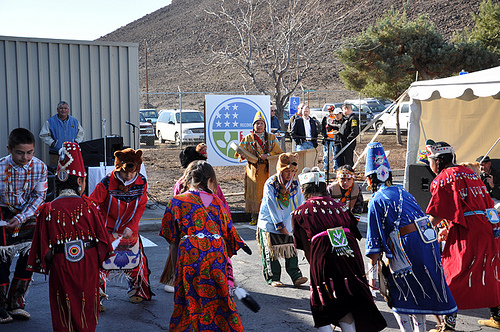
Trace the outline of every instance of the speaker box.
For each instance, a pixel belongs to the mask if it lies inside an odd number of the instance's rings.
[[[409,175],[408,173],[409,181],[409,191],[415,198],[420,207],[425,211],[431,198],[430,187],[435,175],[432,171],[428,165],[422,164],[410,164],[409,167]]]
[[[47,180],[48,184],[48,188],[46,192],[46,195],[45,202],[49,202],[55,199],[55,195],[56,187],[55,189],[56,183],[56,169],[58,169],[54,166],[47,165],[48,171]]]
[[[100,163],[105,161],[104,158],[104,138],[100,138],[83,142],[79,144],[80,146],[85,167],[95,167],[100,166]],[[114,165],[114,152],[123,149],[123,137],[119,136],[106,136],[106,166]]]

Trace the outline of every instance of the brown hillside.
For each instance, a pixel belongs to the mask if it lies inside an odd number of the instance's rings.
[[[211,47],[220,45],[223,35],[216,33],[225,29],[220,22],[209,16],[203,9],[210,5],[214,0],[173,0],[171,4],[125,26],[99,39],[101,41],[136,42],[140,44],[139,53],[140,86],[141,92],[146,92],[144,44],[146,39],[150,50],[148,57],[148,80],[149,92],[177,92],[179,87],[182,91],[230,91],[255,90],[248,79],[240,74],[235,68],[227,68],[223,71],[215,68],[208,63],[211,56]],[[343,37],[350,37],[363,30],[370,25],[387,10],[392,6],[402,8],[403,3],[408,3],[408,15],[411,20],[421,14],[428,14],[438,30],[449,40],[453,33],[473,24],[471,12],[478,12],[480,0],[412,0],[406,1],[384,0],[345,0],[343,1],[330,1],[331,13],[341,13],[354,8],[347,18],[345,24],[340,27],[335,39],[330,41],[331,45],[317,59],[315,66],[303,83],[304,89],[327,90],[342,90],[343,86],[337,75],[341,67],[331,51],[341,43]],[[159,108],[174,108],[178,102],[178,97],[154,96],[149,96],[150,103]],[[199,102],[183,101],[183,105],[199,106]],[[335,21],[335,14],[330,14],[331,20]],[[141,104],[146,101],[141,96]]]

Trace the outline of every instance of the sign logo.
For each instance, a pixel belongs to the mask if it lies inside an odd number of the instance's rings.
[[[289,112],[290,116],[291,116],[297,113],[298,109],[298,105],[300,104],[300,97],[293,96],[291,97],[290,98],[289,103],[290,107],[289,108]]]
[[[260,110],[266,118],[266,131],[269,127],[269,123],[267,120],[269,110],[263,111],[262,107],[250,98],[242,96],[230,97],[217,104],[210,115],[207,125],[208,130],[207,137],[216,154],[223,160],[232,164],[238,164],[238,160],[235,156],[235,152],[230,146],[231,143],[239,144],[242,138],[251,132],[253,125],[252,125],[255,114]]]

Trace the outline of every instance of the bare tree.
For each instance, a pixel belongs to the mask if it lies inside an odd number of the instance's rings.
[[[207,9],[206,12],[225,22],[227,27],[225,45],[221,48],[213,49],[217,65],[221,66],[234,65],[238,66],[251,81],[257,90],[267,95],[271,89],[272,100],[276,106],[276,114],[283,129],[284,128],[283,111],[289,99],[313,66],[317,64],[312,60],[326,47],[331,47],[332,33],[337,25],[341,23],[346,14],[336,16],[334,21],[328,15],[329,1],[319,0],[240,0],[234,1],[214,0],[216,10]]]

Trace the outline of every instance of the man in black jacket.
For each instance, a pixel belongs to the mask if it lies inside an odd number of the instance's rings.
[[[356,116],[352,110],[352,105],[345,103],[342,108],[343,114],[345,119],[340,128],[339,132],[342,138],[342,147],[344,147],[352,141],[352,143],[344,150],[343,154],[344,160],[344,164],[347,165],[353,166],[354,162],[353,158],[356,145],[356,140],[355,140],[359,133],[359,122]]]
[[[292,126],[291,135],[297,146],[297,151],[316,148],[318,144],[317,139],[318,134],[316,121],[309,116],[310,112],[309,108],[306,104],[302,110],[303,116],[295,119]]]

